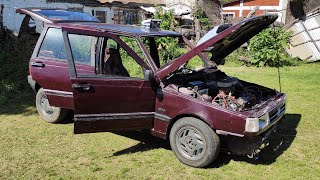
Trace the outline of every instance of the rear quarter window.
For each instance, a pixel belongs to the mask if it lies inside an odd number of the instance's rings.
[[[57,59],[66,60],[66,50],[65,50],[63,37],[61,29],[53,28],[49,28],[39,50],[38,57],[43,58],[50,58]]]

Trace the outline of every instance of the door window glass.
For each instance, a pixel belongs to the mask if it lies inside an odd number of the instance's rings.
[[[131,37],[121,36],[120,35],[120,39],[124,42],[139,56],[144,62],[148,64],[147,58],[146,57],[139,45],[136,39]]]
[[[104,50],[104,54],[102,64],[102,69],[103,74],[107,75],[116,76],[132,77],[139,78],[143,78],[144,76],[143,72],[143,68],[139,65],[131,55],[115,41],[114,40],[109,38],[106,42],[106,47]]]
[[[96,37],[81,35],[73,34],[69,34],[69,39],[72,53],[75,63],[78,64],[93,65],[94,67],[95,61],[94,63],[95,56],[94,58],[95,52],[95,46],[97,42],[97,38]]]
[[[64,45],[63,37],[61,29],[53,28],[49,28],[43,41],[38,54],[38,57],[50,58],[66,60],[66,51]]]
[[[158,68],[160,68],[171,62],[191,50],[190,48],[184,40],[180,37],[161,36],[155,37],[143,37],[141,38],[142,42],[149,53],[154,62]],[[198,55],[187,61],[184,65],[184,67],[195,70],[200,69],[204,67],[204,60],[206,59],[203,59]]]
[[[71,50],[76,69],[77,74],[84,75],[95,75],[95,56],[97,41],[97,37],[83,35],[73,34],[68,34]]]

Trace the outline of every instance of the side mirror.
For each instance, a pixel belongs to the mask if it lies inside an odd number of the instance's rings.
[[[153,79],[152,76],[152,71],[150,70],[145,70],[144,73],[144,79],[150,81]]]
[[[153,86],[157,86],[161,83],[160,82],[157,78],[155,78],[152,71],[150,70],[145,70],[144,73],[144,79],[151,82],[152,85],[153,83]]]

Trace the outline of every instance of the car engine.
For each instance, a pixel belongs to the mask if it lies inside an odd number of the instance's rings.
[[[227,75],[219,70],[215,69],[204,69],[204,70],[193,72],[195,71],[189,71],[184,70],[177,73],[171,77],[167,82],[176,86],[179,92],[186,95],[191,96],[200,100],[216,104],[224,108],[229,109],[235,111],[240,111],[249,110],[254,108],[258,108],[272,96],[276,95],[276,91],[255,84],[242,81],[234,77],[227,76]]]

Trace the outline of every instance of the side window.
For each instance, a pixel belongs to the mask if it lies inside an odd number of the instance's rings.
[[[73,34],[68,34],[69,41],[70,43],[71,51],[74,61],[76,67],[76,73],[79,75],[95,75],[95,59],[97,40],[99,38],[92,36]]]
[[[142,78],[144,77],[143,73],[143,69],[135,60],[132,56],[128,54],[126,50],[120,46],[117,42],[112,39],[108,38],[106,42],[106,47],[104,51],[103,62],[102,64],[103,74],[108,75],[120,76],[129,77]]]
[[[49,28],[43,41],[38,54],[38,57],[45,58],[50,58],[57,59],[66,60],[66,50],[65,50],[63,37],[61,29],[53,28]]]
[[[124,42],[139,56],[144,62],[148,64],[147,58],[146,57],[139,45],[136,39],[132,38],[133,37],[120,36],[120,39]]]
[[[72,53],[75,63],[75,64],[79,64],[92,65],[94,66],[95,62],[95,45],[97,41],[97,38],[95,37],[90,36],[73,34],[68,34]]]
[[[142,42],[146,48],[157,67],[160,68],[186,53],[190,50],[190,48],[187,44],[181,37],[171,37],[169,36],[165,37],[161,37],[158,36],[154,37],[143,37],[141,38]],[[198,55],[186,62],[184,66],[190,69],[196,70],[201,69],[204,67],[204,60],[206,59],[203,59]]]
[[[116,49],[118,48],[118,43],[112,39],[108,38],[110,39],[107,39],[106,46],[107,48],[111,48]]]

